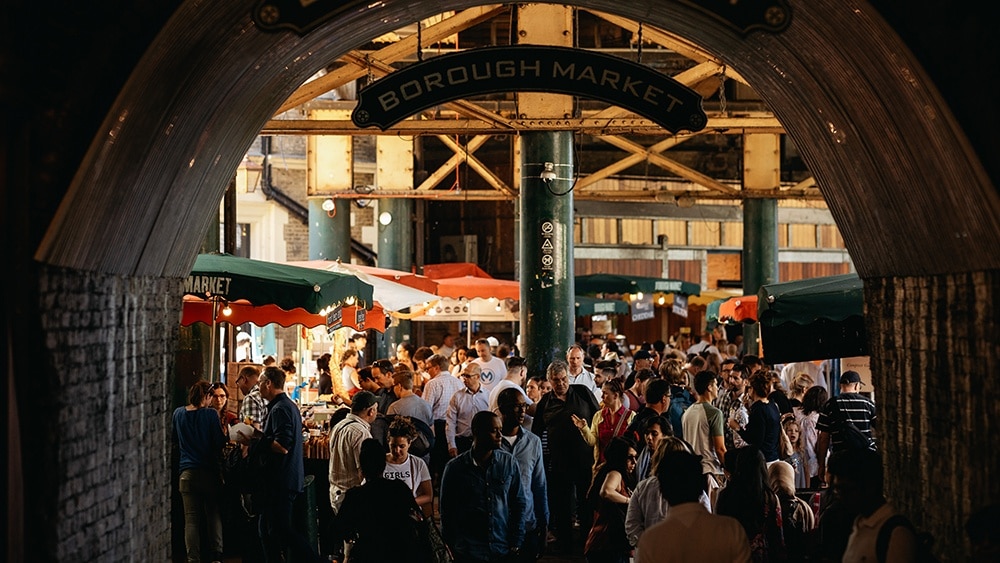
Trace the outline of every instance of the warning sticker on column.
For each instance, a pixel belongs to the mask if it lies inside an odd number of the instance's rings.
[[[541,245],[540,267],[542,271],[553,271],[555,266],[555,260],[554,255],[555,245],[553,239],[556,234],[555,222],[551,221],[545,221],[541,223],[540,231]]]

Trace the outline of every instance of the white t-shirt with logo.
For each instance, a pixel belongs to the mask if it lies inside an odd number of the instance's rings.
[[[504,361],[494,355],[488,362],[478,358],[474,359],[473,362],[481,367],[481,374],[480,381],[488,396],[495,385],[506,377],[507,371]]]
[[[431,476],[427,465],[423,460],[409,453],[407,460],[401,464],[394,464],[387,461],[384,476],[385,479],[402,481],[409,486],[415,497],[420,483],[430,480]]]

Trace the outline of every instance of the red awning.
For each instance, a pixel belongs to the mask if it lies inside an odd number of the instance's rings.
[[[237,325],[249,322],[258,326],[263,326],[273,323],[286,327],[297,325],[313,328],[326,325],[326,315],[312,314],[301,308],[285,310],[273,305],[255,306],[244,300],[239,300],[227,303],[232,314],[225,316],[220,305],[216,317],[217,324],[224,322]],[[357,326],[356,322],[357,306],[343,306],[343,325],[360,331],[368,329],[385,332],[385,313],[381,306],[376,303],[365,315],[364,326]],[[187,294],[184,298],[181,325],[186,326],[199,322],[212,325],[213,303]]]
[[[723,302],[719,307],[719,320],[725,322],[734,322],[749,323],[757,321],[757,305],[758,299],[756,295],[743,296],[733,297]]]

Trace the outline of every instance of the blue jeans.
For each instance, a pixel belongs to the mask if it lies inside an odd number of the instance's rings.
[[[185,519],[184,537],[185,537],[186,557],[187,563],[200,563],[202,546],[200,531],[203,525],[207,532],[207,539],[213,560],[221,560],[223,549],[223,530],[219,506],[222,484],[218,472],[201,469],[186,469],[180,473],[179,486],[183,504]]]

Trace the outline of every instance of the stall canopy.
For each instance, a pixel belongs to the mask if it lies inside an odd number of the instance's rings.
[[[495,279],[474,264],[468,263],[445,263],[424,266],[424,273],[438,284],[438,296],[459,299],[488,298],[520,300],[520,282],[509,280]]]
[[[585,317],[606,314],[629,314],[630,310],[628,303],[619,299],[606,299],[577,295],[575,301],[576,317]]]
[[[238,257],[221,253],[199,254],[190,274],[184,284],[184,293],[204,299],[225,302],[244,300],[255,306],[273,305],[285,310],[300,308],[315,314],[337,304],[359,304],[370,308],[373,304],[373,287],[356,276],[283,264]]]
[[[286,327],[297,325],[313,328],[326,325],[328,316],[323,314],[313,314],[301,308],[285,310],[273,305],[254,306],[245,300],[235,300],[221,305],[188,294],[184,298],[181,326],[188,326],[197,322],[212,324],[214,311],[214,323],[225,322],[236,326],[247,322],[260,326],[274,323]],[[342,306],[337,318],[341,319],[342,326],[347,326],[359,331],[370,329],[383,333],[385,329],[385,312],[377,302],[367,311],[357,306]]]
[[[423,307],[428,306],[439,297],[433,293],[429,293],[411,286],[376,275],[372,275],[360,267],[352,264],[344,264],[338,261],[313,260],[301,262],[289,262],[289,264],[347,275],[354,276],[373,287],[373,299],[385,310],[395,312],[417,306]],[[437,284],[428,279],[436,288]],[[388,272],[392,271],[382,269],[383,273]],[[408,278],[412,281],[417,278]]]
[[[758,296],[753,295],[728,298],[720,304],[718,310],[718,320],[721,322],[752,323],[757,321],[758,313]]]
[[[335,264],[341,264],[356,272],[361,272],[370,276],[388,280],[435,295],[437,284],[429,277],[406,271],[355,264],[344,264],[340,261],[318,260],[289,262],[290,264],[317,269],[329,269]]]
[[[658,278],[609,274],[589,274],[575,277],[575,286],[576,294],[581,295],[607,294],[666,293],[673,293],[698,296],[702,291],[698,284],[675,279]]]
[[[758,292],[758,317],[764,358],[770,364],[868,355],[868,341],[864,323],[863,283],[856,273],[765,285]]]

